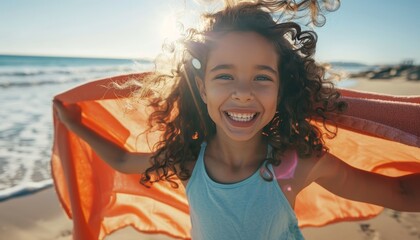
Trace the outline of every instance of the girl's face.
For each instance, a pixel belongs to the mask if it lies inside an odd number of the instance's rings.
[[[210,51],[206,68],[204,84],[198,81],[201,95],[203,100],[207,105],[208,113],[216,125],[217,135],[221,135],[235,141],[245,141],[253,139],[255,137],[261,137],[262,130],[273,118],[275,114],[280,84],[279,73],[277,68],[279,60],[274,47],[269,41],[259,34],[252,32],[232,32],[221,36]]]

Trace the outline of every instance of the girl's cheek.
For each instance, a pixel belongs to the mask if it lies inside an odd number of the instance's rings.
[[[254,88],[254,91],[256,94],[265,98],[277,98],[278,92],[278,88],[276,85],[272,84],[270,85],[258,86]]]
[[[212,96],[215,97],[221,97],[227,95],[232,91],[232,87],[225,84],[224,85],[220,84],[210,84],[212,85],[208,85],[207,92],[207,94]],[[210,97],[209,95],[208,97]]]

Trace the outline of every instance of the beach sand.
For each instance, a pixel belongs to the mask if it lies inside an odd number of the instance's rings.
[[[0,202],[0,238],[5,239],[24,240],[28,239],[35,240],[71,239],[72,224],[71,220],[67,217],[58,200],[54,188],[49,188],[30,195],[15,198]],[[350,222],[338,223],[319,228],[305,228],[302,230],[306,239],[315,240],[341,239],[362,240],[372,239],[379,240],[393,239],[408,240],[420,239],[420,213],[413,213],[401,212],[385,209],[379,216],[369,220]],[[420,82],[411,82],[403,79],[383,80],[367,80],[363,79],[357,81],[357,85],[350,87],[353,89],[399,95],[420,95]],[[112,240],[151,239],[171,239],[161,235],[145,235],[131,229],[123,229],[112,234],[105,239]]]

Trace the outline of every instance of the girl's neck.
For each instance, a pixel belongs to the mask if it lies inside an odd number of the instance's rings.
[[[257,166],[265,159],[267,152],[267,143],[262,136],[256,137],[247,141],[232,141],[231,139],[222,137],[216,134],[209,142],[207,147],[206,154],[217,160],[222,162],[228,166],[232,168],[237,168]]]

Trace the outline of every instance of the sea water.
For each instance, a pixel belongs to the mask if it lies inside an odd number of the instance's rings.
[[[53,130],[52,125],[52,98],[57,94],[88,81],[117,75],[148,71],[153,68],[152,62],[147,60],[113,59],[81,58],[55,57],[11,56],[0,55],[0,183],[0,201],[8,198],[33,192],[52,185],[50,162]]]
[[[53,130],[52,125],[52,97],[59,93],[91,80],[123,74],[147,71],[153,69],[153,62],[145,60],[112,59],[77,58],[57,57],[6,56],[0,55],[0,181],[0,201],[13,197],[34,192],[52,185],[50,162]],[[338,70],[359,71],[361,67],[343,63],[334,65]],[[344,81],[338,84],[346,85],[354,84],[354,82]]]

